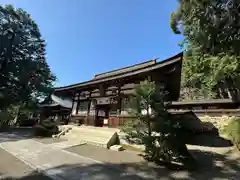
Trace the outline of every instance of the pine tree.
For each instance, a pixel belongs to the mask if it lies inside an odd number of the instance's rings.
[[[130,113],[134,118],[126,123],[122,130],[127,134],[127,138],[129,141],[145,145],[145,158],[151,161],[158,162],[163,162],[168,164],[175,161],[191,160],[192,162],[193,159],[187,149],[186,144],[186,138],[185,138],[182,126],[179,120],[172,115],[168,113],[167,109],[167,105],[164,101],[167,94],[162,91],[156,87],[155,82],[146,81],[142,82],[136,87],[134,96],[131,100],[131,108]]]

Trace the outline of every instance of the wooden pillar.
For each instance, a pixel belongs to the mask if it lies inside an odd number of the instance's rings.
[[[72,94],[72,98],[71,96],[72,101],[72,105],[69,116],[67,117],[65,125],[66,124],[67,124],[71,121],[73,108],[75,99],[75,92],[74,91],[70,94]]]
[[[76,114],[78,114],[78,112],[80,101],[80,96],[81,92],[78,92],[77,101]]]
[[[89,116],[90,109],[91,105],[91,99],[92,89],[89,93],[88,101],[89,99],[88,105],[88,109],[87,116]]]
[[[123,84],[121,81],[118,83],[118,117],[117,115],[118,120],[116,125],[114,126],[117,127],[120,125],[119,117],[121,114],[122,108],[121,110],[122,104],[121,91]]]
[[[88,115],[88,116],[87,120],[88,118],[91,123],[91,125],[95,125],[96,110],[96,106],[94,100],[95,102],[95,99],[91,99],[90,104]]]

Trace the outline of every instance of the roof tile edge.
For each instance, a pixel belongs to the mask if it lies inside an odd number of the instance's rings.
[[[157,59],[154,59],[140,63],[135,64],[130,66],[127,66],[122,68],[109,71],[102,73],[97,74],[93,77],[96,78],[99,76],[100,76],[110,73],[108,74],[113,73],[118,71],[127,70],[127,69],[132,70],[130,69],[135,67],[137,68],[139,66],[143,65],[144,67],[147,66],[154,64],[155,64]]]

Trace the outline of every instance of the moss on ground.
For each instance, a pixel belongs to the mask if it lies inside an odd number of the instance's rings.
[[[134,151],[138,152],[142,152],[144,151],[140,148],[135,147],[131,145],[125,144],[121,144],[122,147],[126,150]]]

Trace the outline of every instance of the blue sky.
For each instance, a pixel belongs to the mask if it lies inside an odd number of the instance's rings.
[[[62,86],[89,80],[96,74],[131,65],[159,57],[162,60],[178,53],[182,50],[177,46],[183,37],[173,34],[169,26],[170,13],[177,8],[177,0],[169,0],[165,1],[159,0],[33,0],[0,0],[1,4],[12,4],[16,7],[25,9],[37,23],[43,36],[47,43],[47,60],[52,70],[56,75],[58,79],[55,86]]]

